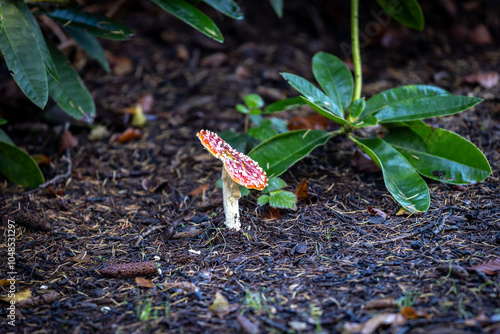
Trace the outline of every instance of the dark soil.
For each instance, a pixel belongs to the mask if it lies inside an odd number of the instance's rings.
[[[248,93],[260,93],[268,103],[297,94],[280,78],[279,71],[293,72],[311,79],[310,61],[316,51],[327,51],[344,58],[340,42],[349,40],[348,5],[289,1],[282,21],[275,18],[267,1],[244,7],[247,20],[236,22],[213,14],[227,41],[217,45],[148,3],[135,4],[122,18],[137,34],[129,42],[103,42],[113,56],[115,74],[107,74],[94,62],[72,53],[98,105],[97,124],[104,124],[114,135],[129,127],[119,111],[136,103],[143,94],[151,94],[155,101],[149,114],[157,117],[142,129],[143,137],[123,144],[106,137],[91,143],[88,139],[89,128],[77,123],[70,128],[81,144],[70,150],[71,174],[53,187],[30,191],[2,181],[0,207],[3,232],[6,240],[8,219],[16,221],[16,263],[18,295],[31,290],[32,297],[16,304],[16,328],[1,322],[1,333],[269,333],[277,332],[340,333],[500,333],[500,277],[467,268],[500,257],[500,202],[499,198],[500,142],[500,85],[489,88],[463,82],[465,75],[500,70],[499,44],[480,44],[476,35],[466,33],[483,23],[495,41],[500,40],[500,6],[492,1],[459,3],[455,19],[442,6],[453,1],[422,1],[428,24],[422,33],[405,30],[396,21],[378,33],[362,51],[365,68],[365,96],[370,96],[382,90],[406,84],[434,84],[455,93],[483,97],[485,101],[472,110],[453,116],[428,121],[432,124],[460,133],[481,148],[492,166],[494,173],[482,183],[459,188],[429,180],[432,202],[429,212],[420,216],[395,215],[399,208],[386,190],[380,173],[368,174],[357,171],[349,164],[354,147],[343,138],[334,139],[291,168],[283,177],[292,192],[306,179],[309,197],[299,202],[297,211],[280,210],[280,220],[265,219],[268,208],[256,206],[257,191],[240,200],[243,230],[235,233],[224,229],[221,190],[214,185],[220,176],[221,164],[205,151],[194,134],[201,129],[243,131],[244,118],[233,108]],[[63,127],[44,122],[19,122],[14,116],[6,129],[17,144],[32,154],[43,153],[53,160],[42,168],[47,180],[67,172],[68,164],[57,152],[57,135]],[[4,80],[2,92],[11,94],[4,111],[18,111],[24,100],[16,100],[12,82]],[[102,269],[113,264],[131,264],[125,270],[131,277],[106,277]],[[0,247],[1,278],[7,278],[7,241]],[[372,20],[370,10],[380,10],[374,5],[362,4],[362,27]],[[154,274],[135,262],[156,261],[161,270]],[[368,212],[368,205],[392,215],[386,219]],[[217,303],[219,312],[211,306],[218,291],[229,304]],[[3,281],[1,295],[6,295],[9,285]],[[277,116],[290,120],[292,114],[282,113]],[[7,303],[0,312],[6,319]],[[303,109],[294,115],[314,112]]]

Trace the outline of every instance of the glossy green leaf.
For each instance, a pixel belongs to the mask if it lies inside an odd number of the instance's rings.
[[[343,119],[343,114],[339,106],[332,101],[326,94],[311,83],[307,80],[297,75],[289,73],[282,73],[282,76],[287,80],[289,84],[302,94],[306,101],[306,102],[310,102],[321,107],[321,108],[330,111],[327,113],[334,115],[339,118]]]
[[[288,123],[286,120],[278,118],[272,117],[268,119],[270,120],[272,124],[274,129],[279,133],[289,132],[288,131]]]
[[[350,119],[357,119],[361,114],[364,110],[366,106],[366,102],[364,97],[353,101],[353,102],[350,108],[350,110],[349,115]]]
[[[257,200],[257,204],[260,206],[267,204],[269,200],[270,196],[268,195],[262,195],[260,196],[259,196]]]
[[[93,35],[86,32],[80,29],[70,26],[66,26],[65,29],[74,40],[93,58],[97,60],[97,61],[104,70],[109,73],[110,71],[110,67],[105,55],[104,51],[101,45],[97,39]]]
[[[54,63],[52,59],[51,55],[44,38],[41,30],[37,22],[30,9],[21,1],[15,1],[16,6],[22,13],[31,30],[36,41],[34,47],[38,48],[41,54],[47,71],[54,79],[58,81],[59,77]]]
[[[282,190],[278,190],[270,193],[269,198],[269,204],[271,207],[283,209],[287,209],[296,210],[296,207],[297,197],[294,193],[287,191]]]
[[[404,101],[383,109],[375,114],[380,123],[417,120],[434,117],[450,115],[453,114],[458,113],[476,105],[482,101],[482,98],[464,96],[448,95],[438,95],[440,96],[427,97],[411,100]]]
[[[263,112],[259,109],[252,109],[249,111],[250,115],[261,115],[262,113]]]
[[[270,0],[270,3],[273,9],[279,18],[282,18],[283,14],[283,0]]]
[[[306,104],[304,100],[299,96],[298,97],[294,97],[283,100],[277,101],[269,105],[265,108],[265,113],[271,113],[290,110],[297,109],[297,108]]]
[[[239,111],[241,113],[245,114],[249,113],[249,109],[245,106],[241,104],[237,104],[235,107],[237,111]]]
[[[26,5],[21,1],[16,1],[0,0],[0,5],[3,10],[3,27],[0,33],[0,48],[4,56],[5,61],[15,81],[26,96],[35,104],[40,108],[44,108],[48,99],[48,89],[47,74],[43,56],[38,46],[38,42],[28,22],[19,8]]]
[[[0,142],[4,142],[13,145],[15,145],[9,136],[1,129],[0,130]]]
[[[463,184],[474,183],[482,181],[492,173],[491,168],[485,156],[474,144],[455,133],[443,129],[431,127],[420,121],[408,122],[407,126],[390,128],[388,133],[383,139],[405,156],[406,158],[419,173],[429,178],[436,180],[454,184]]]
[[[48,13],[47,15],[60,23],[64,26],[69,26],[83,30],[98,37],[114,40],[122,40],[126,39],[132,35],[132,31],[127,27],[121,23],[105,16],[91,13],[83,12],[81,10],[74,8],[67,8],[65,9],[61,9]]]
[[[359,117],[360,120],[376,113],[385,108],[407,101],[412,101],[421,98],[442,95],[451,95],[445,90],[437,87],[425,85],[408,85],[387,90],[377,94],[366,101],[366,105],[365,108]]]
[[[203,0],[203,1],[215,9],[227,16],[234,19],[239,20],[243,19],[243,15],[239,6],[235,1],[231,0]]]
[[[429,208],[430,202],[430,197],[429,190],[426,183],[404,156],[397,150],[380,138],[364,139],[349,137],[358,145],[381,167],[383,174],[386,187],[396,201],[406,209],[412,212],[425,212]]]
[[[57,82],[50,77],[49,80],[50,96],[59,106],[64,112],[78,120],[82,119],[90,124],[95,116],[95,105],[91,95],[76,71],[68,62],[68,61],[62,53],[54,47],[50,47],[50,50],[58,71],[60,78],[60,82]]]
[[[279,190],[287,186],[287,183],[282,179],[278,177],[272,177],[268,179],[268,185],[262,191],[262,193],[269,193],[274,191]]]
[[[258,162],[261,167],[266,171],[268,177],[279,176],[294,164],[305,157],[315,148],[326,143],[331,137],[330,133],[320,130],[297,130],[280,134],[263,142],[253,149],[248,155],[253,159]]]
[[[39,168],[34,160],[24,151],[12,144],[0,141],[0,172],[7,177],[10,181],[23,186],[28,186],[32,188],[36,188],[44,182],[44,178]],[[4,12],[5,14],[5,7]]]
[[[261,96],[260,96],[256,94],[249,94],[244,97],[244,101],[247,106],[251,108],[260,108],[264,106],[264,101]]]
[[[397,21],[413,29],[419,30],[423,30],[424,24],[424,18],[422,10],[417,0],[376,0],[382,8]]]
[[[359,120],[352,123],[352,125],[356,127],[357,128],[361,128],[365,127],[374,126],[378,124],[378,119],[374,116],[370,116],[363,119],[364,120]]]
[[[195,7],[188,3],[182,0],[151,0],[163,9],[202,33],[218,42],[222,43],[224,39],[219,29],[210,18]]]
[[[351,72],[343,62],[336,56],[324,52],[320,52],[315,54],[312,60],[312,68],[314,76],[316,80],[322,88],[324,92],[328,95],[335,105],[340,108],[343,116],[352,101],[354,84]]]
[[[261,122],[261,124],[257,127],[253,127],[248,130],[248,134],[253,137],[259,140],[260,141],[264,141],[278,134],[278,131],[275,130],[270,120],[265,120]]]
[[[333,113],[329,110],[308,100],[304,97],[302,97],[304,102],[310,106],[316,111],[320,114],[327,118],[332,120],[337,123],[341,125],[345,125],[350,123],[346,120],[337,116],[337,115]]]

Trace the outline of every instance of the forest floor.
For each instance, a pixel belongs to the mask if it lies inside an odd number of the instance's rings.
[[[247,93],[259,93],[267,103],[297,95],[278,74],[287,71],[311,79],[310,59],[318,50],[333,53],[344,59],[339,43],[348,41],[348,8],[344,5],[325,5],[321,9],[301,1],[291,1],[281,22],[264,1],[265,8],[243,7],[247,20],[238,22],[216,16],[227,42],[218,45],[147,3],[136,4],[121,18],[137,35],[128,42],[104,42],[114,73],[106,74],[94,61],[74,56],[98,106],[97,124],[105,125],[111,134],[93,142],[88,139],[90,129],[79,123],[69,128],[80,144],[67,155],[57,153],[58,134],[63,126],[40,121],[32,110],[29,122],[12,119],[6,130],[17,144],[32,154],[43,153],[53,160],[42,168],[47,180],[66,173],[71,160],[70,176],[51,187],[30,191],[3,181],[0,185],[0,215],[5,239],[8,219],[16,222],[16,253],[17,289],[16,328],[6,324],[7,304],[0,311],[0,331],[22,333],[338,333],[500,333],[500,274],[470,269],[476,265],[500,258],[500,85],[468,83],[467,75],[500,70],[500,49],[475,30],[480,25],[488,29],[493,39],[500,40],[499,7],[486,11],[478,0],[459,5],[456,19],[437,2],[422,1],[428,24],[423,32],[413,32],[394,22],[380,30],[362,50],[365,76],[364,95],[368,97],[380,91],[406,84],[433,84],[456,94],[479,96],[486,100],[475,108],[454,116],[429,120],[429,124],[457,132],[477,145],[489,160],[494,173],[480,184],[457,187],[430,180],[431,208],[423,215],[396,215],[399,207],[386,190],[381,173],[364,173],[353,168],[350,162],[354,147],[344,138],[335,138],[298,163],[282,176],[291,192],[305,179],[309,196],[298,202],[297,210],[280,210],[278,220],[256,204],[256,190],[240,200],[242,231],[236,232],[224,229],[221,190],[215,186],[222,164],[204,150],[195,133],[201,129],[243,131],[244,117],[234,109]],[[109,136],[123,132],[131,121],[119,111],[132,106],[147,94],[155,99],[148,116],[157,118],[141,129],[142,137],[123,143]],[[379,8],[362,6],[362,32]],[[0,246],[1,279],[7,273],[7,245]],[[303,109],[276,115],[285,119],[314,112]],[[131,277],[109,277],[104,274],[114,270]],[[2,86],[2,93],[15,91],[9,81]],[[8,293],[9,285],[1,281],[0,296]],[[373,215],[369,207],[384,211],[388,216]],[[129,264],[121,272],[116,264]]]

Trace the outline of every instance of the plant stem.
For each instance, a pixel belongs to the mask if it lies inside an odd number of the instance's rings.
[[[354,90],[353,101],[358,99],[361,97],[362,81],[362,69],[360,52],[359,39],[359,31],[358,27],[359,23],[359,0],[351,0],[351,41],[352,51],[354,70]]]
[[[328,133],[330,134],[332,138],[342,134],[346,133],[346,129],[343,127],[341,127],[341,128],[335,131],[332,131]]]

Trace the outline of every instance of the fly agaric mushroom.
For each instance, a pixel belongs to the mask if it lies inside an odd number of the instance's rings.
[[[216,134],[207,130],[200,130],[197,135],[203,145],[210,153],[223,162],[224,166],[222,172],[223,194],[223,200],[225,215],[225,223],[228,228],[239,230],[241,226],[239,219],[239,212],[238,201],[241,195],[238,184],[250,188],[260,190],[264,189],[267,185],[267,178],[265,173],[257,163],[249,157],[239,152],[233,148]]]

